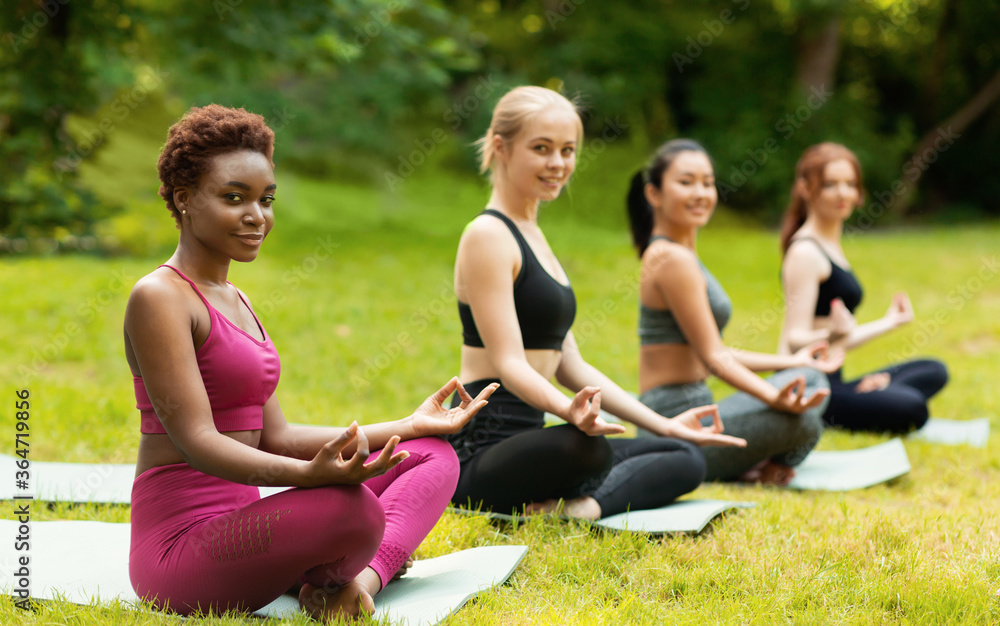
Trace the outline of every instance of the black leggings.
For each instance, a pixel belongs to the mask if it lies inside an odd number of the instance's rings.
[[[922,359],[899,364],[877,371],[890,374],[890,385],[883,390],[860,393],[854,389],[863,377],[850,381],[841,381],[839,372],[830,376],[831,395],[829,404],[823,416],[824,421],[830,425],[857,431],[868,431],[902,433],[921,428],[926,422],[929,415],[927,401],[945,386],[948,379],[947,370],[943,363],[930,359]]]
[[[461,474],[452,502],[460,506],[482,507],[500,512],[520,511],[522,505],[557,498],[570,499],[590,494],[601,507],[603,517],[627,511],[661,507],[696,488],[704,480],[706,469],[704,458],[699,448],[691,443],[670,438],[612,439],[588,436],[574,426],[565,424],[553,427],[524,429],[478,451],[461,465]],[[465,385],[470,394],[477,395],[479,384]],[[504,403],[506,412],[511,411],[510,401]],[[492,401],[479,415],[493,407]],[[536,411],[522,402],[526,411]]]

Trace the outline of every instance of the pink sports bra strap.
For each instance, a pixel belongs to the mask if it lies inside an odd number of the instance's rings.
[[[210,311],[214,309],[208,301],[207,299],[198,288],[194,282],[176,268],[167,264],[162,264],[158,267],[165,267],[172,270],[191,285],[191,286],[209,309]]]

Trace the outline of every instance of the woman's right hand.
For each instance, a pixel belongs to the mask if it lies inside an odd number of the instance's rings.
[[[400,440],[398,436],[391,437],[375,460],[370,463],[364,464],[370,455],[367,437],[355,421],[339,436],[324,445],[306,467],[303,487],[315,487],[338,484],[359,484],[371,478],[383,474],[409,456],[408,452],[393,453]],[[357,438],[355,453],[348,459],[343,459],[343,450]]]
[[[625,432],[624,426],[617,424],[610,424],[600,417],[600,391],[599,387],[586,386],[579,391],[573,399],[567,412],[563,417],[567,422],[575,426],[588,435],[593,436],[604,435],[621,434]]]
[[[819,405],[830,393],[829,389],[818,389],[811,397],[805,398],[806,384],[804,376],[798,376],[789,382],[777,392],[776,396],[769,404],[772,408],[784,412],[796,414],[800,414],[811,408]]]
[[[899,292],[893,295],[891,304],[885,316],[885,318],[891,322],[893,328],[897,328],[914,320],[915,315],[910,301],[906,292]]]

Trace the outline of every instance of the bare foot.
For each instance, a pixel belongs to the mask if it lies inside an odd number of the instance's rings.
[[[396,573],[390,580],[397,580],[406,575],[409,568],[413,567],[414,559],[412,555],[411,555]]]
[[[535,502],[525,505],[524,510],[526,515],[553,513],[558,512],[561,500],[549,499],[539,502]]]
[[[769,461],[761,470],[760,483],[784,487],[788,485],[794,477],[795,473],[792,467],[772,462]]]
[[[317,621],[325,622],[340,616],[351,618],[361,617],[362,613],[370,615],[374,612],[374,605],[373,598],[364,585],[356,581],[352,581],[330,592],[309,583],[303,584],[299,594],[299,604],[301,609]]]
[[[765,460],[754,466],[737,479],[741,482],[760,484],[767,484],[784,487],[788,485],[794,476],[795,473],[792,467],[776,463],[769,460]]]
[[[593,498],[587,496],[564,501],[552,499],[525,505],[525,514],[560,514],[568,517],[592,520],[601,518],[601,507]]]

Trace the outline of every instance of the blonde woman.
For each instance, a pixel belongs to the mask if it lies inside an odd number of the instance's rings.
[[[525,507],[530,511],[551,510],[563,499],[565,515],[593,519],[626,511],[663,506],[698,486],[704,477],[704,460],[698,445],[742,446],[745,442],[722,434],[715,406],[697,407],[671,419],[648,409],[582,358],[570,328],[577,308],[572,286],[537,223],[542,204],[556,199],[570,180],[582,139],[582,122],[574,105],[555,91],[537,87],[519,87],[506,94],[496,105],[489,130],[481,141],[482,170],[491,172],[493,187],[486,209],[467,226],[459,244],[455,270],[455,288],[463,330],[460,376],[470,395],[498,382],[502,385],[491,397],[489,406],[450,440],[460,459],[461,474],[453,502],[461,506],[481,506],[505,513]],[[661,435],[663,439],[605,439],[605,435],[622,434],[625,427],[605,422],[598,414],[601,406],[615,416]],[[545,411],[565,420],[567,424],[543,429]],[[576,395],[568,398],[552,384],[553,378]]]

